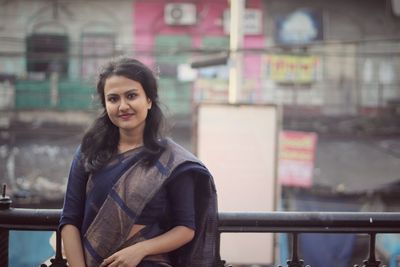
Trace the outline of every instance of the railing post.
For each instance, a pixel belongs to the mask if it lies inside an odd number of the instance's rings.
[[[51,265],[48,267],[68,267],[67,262],[63,257],[62,254],[62,243],[61,234],[57,229],[56,234],[56,253],[55,258],[50,260],[51,261]]]
[[[214,263],[214,267],[225,267],[226,265],[226,263],[225,261],[221,259],[220,254],[220,248],[221,238],[221,234],[222,233],[218,232],[217,237],[215,249],[215,253],[216,257]],[[230,267],[230,265],[226,266],[228,267]]]
[[[55,258],[51,259],[50,258],[51,265],[50,263],[49,267],[68,267],[67,262],[68,261],[64,259],[62,253],[62,240],[60,231],[57,230],[56,233],[56,251]],[[47,267],[47,265],[42,263],[40,267]]]
[[[287,261],[287,267],[303,267],[303,260],[300,260],[298,257],[298,234],[296,233],[292,233],[293,240],[292,241],[292,259]]]
[[[9,238],[9,230],[4,228],[0,228],[0,266],[4,266],[7,267],[8,265],[8,260],[9,252],[8,254]]]
[[[380,261],[378,260],[376,260],[375,253],[375,247],[376,233],[369,233],[370,238],[369,251],[369,256],[368,260],[365,260],[363,266],[364,267],[379,267],[380,265]]]
[[[5,228],[0,228],[0,266],[8,267],[9,247],[9,230]],[[3,184],[2,193],[0,199],[0,210],[6,210],[10,208],[12,202],[10,198],[6,195],[6,186],[7,185]]]

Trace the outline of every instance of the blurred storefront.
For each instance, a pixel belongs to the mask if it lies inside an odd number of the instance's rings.
[[[305,162],[287,164],[287,198],[292,201],[313,193],[317,194],[313,201],[320,202],[332,194],[335,203],[342,200],[339,193],[365,196],[384,185],[398,181],[400,150],[399,142],[400,126],[400,16],[398,1],[354,0],[321,1],[317,0],[246,0],[244,46],[240,51],[229,51],[229,0],[121,0],[115,1],[63,0],[15,0],[0,2],[0,181],[8,183],[11,190],[18,189],[16,204],[40,204],[39,193],[45,191],[51,195],[44,196],[53,207],[59,207],[70,160],[82,134],[97,111],[98,104],[93,95],[96,86],[95,79],[101,65],[111,58],[119,56],[133,56],[149,64],[159,78],[161,102],[165,104],[166,115],[172,120],[172,135],[188,148],[192,148],[192,128],[198,102],[228,102],[229,54],[235,52],[243,53],[243,79],[240,102],[259,104],[274,104],[283,109],[282,128],[286,131],[298,131],[311,136],[316,145],[307,149],[313,160]],[[293,165],[305,167],[304,177],[292,177]],[[215,63],[199,68],[191,68],[191,64],[207,60]],[[288,209],[302,206],[298,203],[291,205]],[[298,188],[295,183],[306,185]]]
[[[150,64],[159,75],[162,99],[169,108],[171,115],[191,116],[193,104],[200,101],[227,101],[229,59],[222,65],[196,69],[188,67],[192,63],[207,58],[211,59],[229,55],[229,13],[229,0],[212,1],[122,0],[115,3],[108,1],[46,1],[42,0],[30,1],[17,0],[0,2],[0,75],[14,75],[13,93],[1,86],[0,94],[9,97],[2,100],[0,108],[24,110],[28,109],[83,110],[93,109],[94,105],[91,96],[95,83],[94,79],[102,63],[111,58],[122,55],[134,56]],[[361,6],[357,1],[298,1],[246,0],[244,25],[244,45],[242,49],[244,74],[241,101],[248,103],[274,103],[287,107],[287,112],[337,116],[375,115],[386,111],[396,115],[396,105],[400,97],[398,80],[396,74],[400,71],[398,34],[400,25],[399,17],[390,1],[367,0]]]

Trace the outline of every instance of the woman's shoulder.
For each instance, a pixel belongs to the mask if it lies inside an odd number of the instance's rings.
[[[81,144],[80,144],[75,148],[74,155],[73,153],[74,158],[79,159],[83,158],[82,157],[82,155]]]
[[[163,140],[165,146],[165,150],[164,153],[169,154],[173,154],[175,158],[176,157],[180,157],[184,158],[188,160],[199,161],[199,159],[191,152],[187,149],[170,138],[167,138]]]
[[[73,157],[73,163],[77,166],[84,169],[86,173],[86,171],[87,171],[85,167],[84,168],[85,164],[84,153],[82,151],[80,143],[76,148]]]
[[[200,159],[187,149],[182,146],[170,138],[168,138],[163,140],[165,145],[165,149],[162,156],[160,158],[161,163],[169,169],[171,170],[176,169],[182,169],[182,168],[186,170],[190,169],[195,170],[193,169],[202,170],[208,172],[208,171],[204,163]]]

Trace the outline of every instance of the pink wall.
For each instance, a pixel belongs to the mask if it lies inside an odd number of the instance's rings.
[[[134,3],[134,24],[135,34],[153,34],[151,35],[160,34],[187,34],[192,36],[201,35],[224,35],[222,27],[218,24],[223,12],[227,7],[227,0],[217,0],[213,1],[209,0],[195,2],[198,14],[198,24],[191,26],[169,26],[164,23],[164,7],[166,3],[175,2],[173,1],[162,0],[156,1],[139,0]],[[187,3],[191,1],[183,1]]]
[[[154,0],[150,1],[146,0],[136,0],[133,8],[134,21],[134,40],[135,45],[134,49],[138,51],[152,51],[154,48],[155,37],[159,35],[171,34],[191,36],[193,47],[200,47],[201,41],[205,36],[227,36],[223,30],[222,20],[224,10],[229,8],[227,0],[181,1]],[[169,26],[164,23],[164,5],[171,2],[190,2],[196,4],[198,16],[198,24],[191,26]],[[259,77],[261,69],[261,57],[258,55],[245,56],[244,62],[245,66],[244,70],[246,77]],[[264,35],[256,35],[254,36],[245,36],[244,41],[244,48],[264,48]],[[262,9],[262,5],[261,0],[246,0],[246,7],[251,8],[257,8]],[[148,64],[152,64],[153,59],[150,57],[141,56],[139,52],[138,56]]]

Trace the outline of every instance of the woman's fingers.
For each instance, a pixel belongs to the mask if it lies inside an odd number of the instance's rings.
[[[109,257],[105,259],[104,259],[100,266],[101,267],[105,267],[110,265],[114,260],[114,259],[113,255]]]

